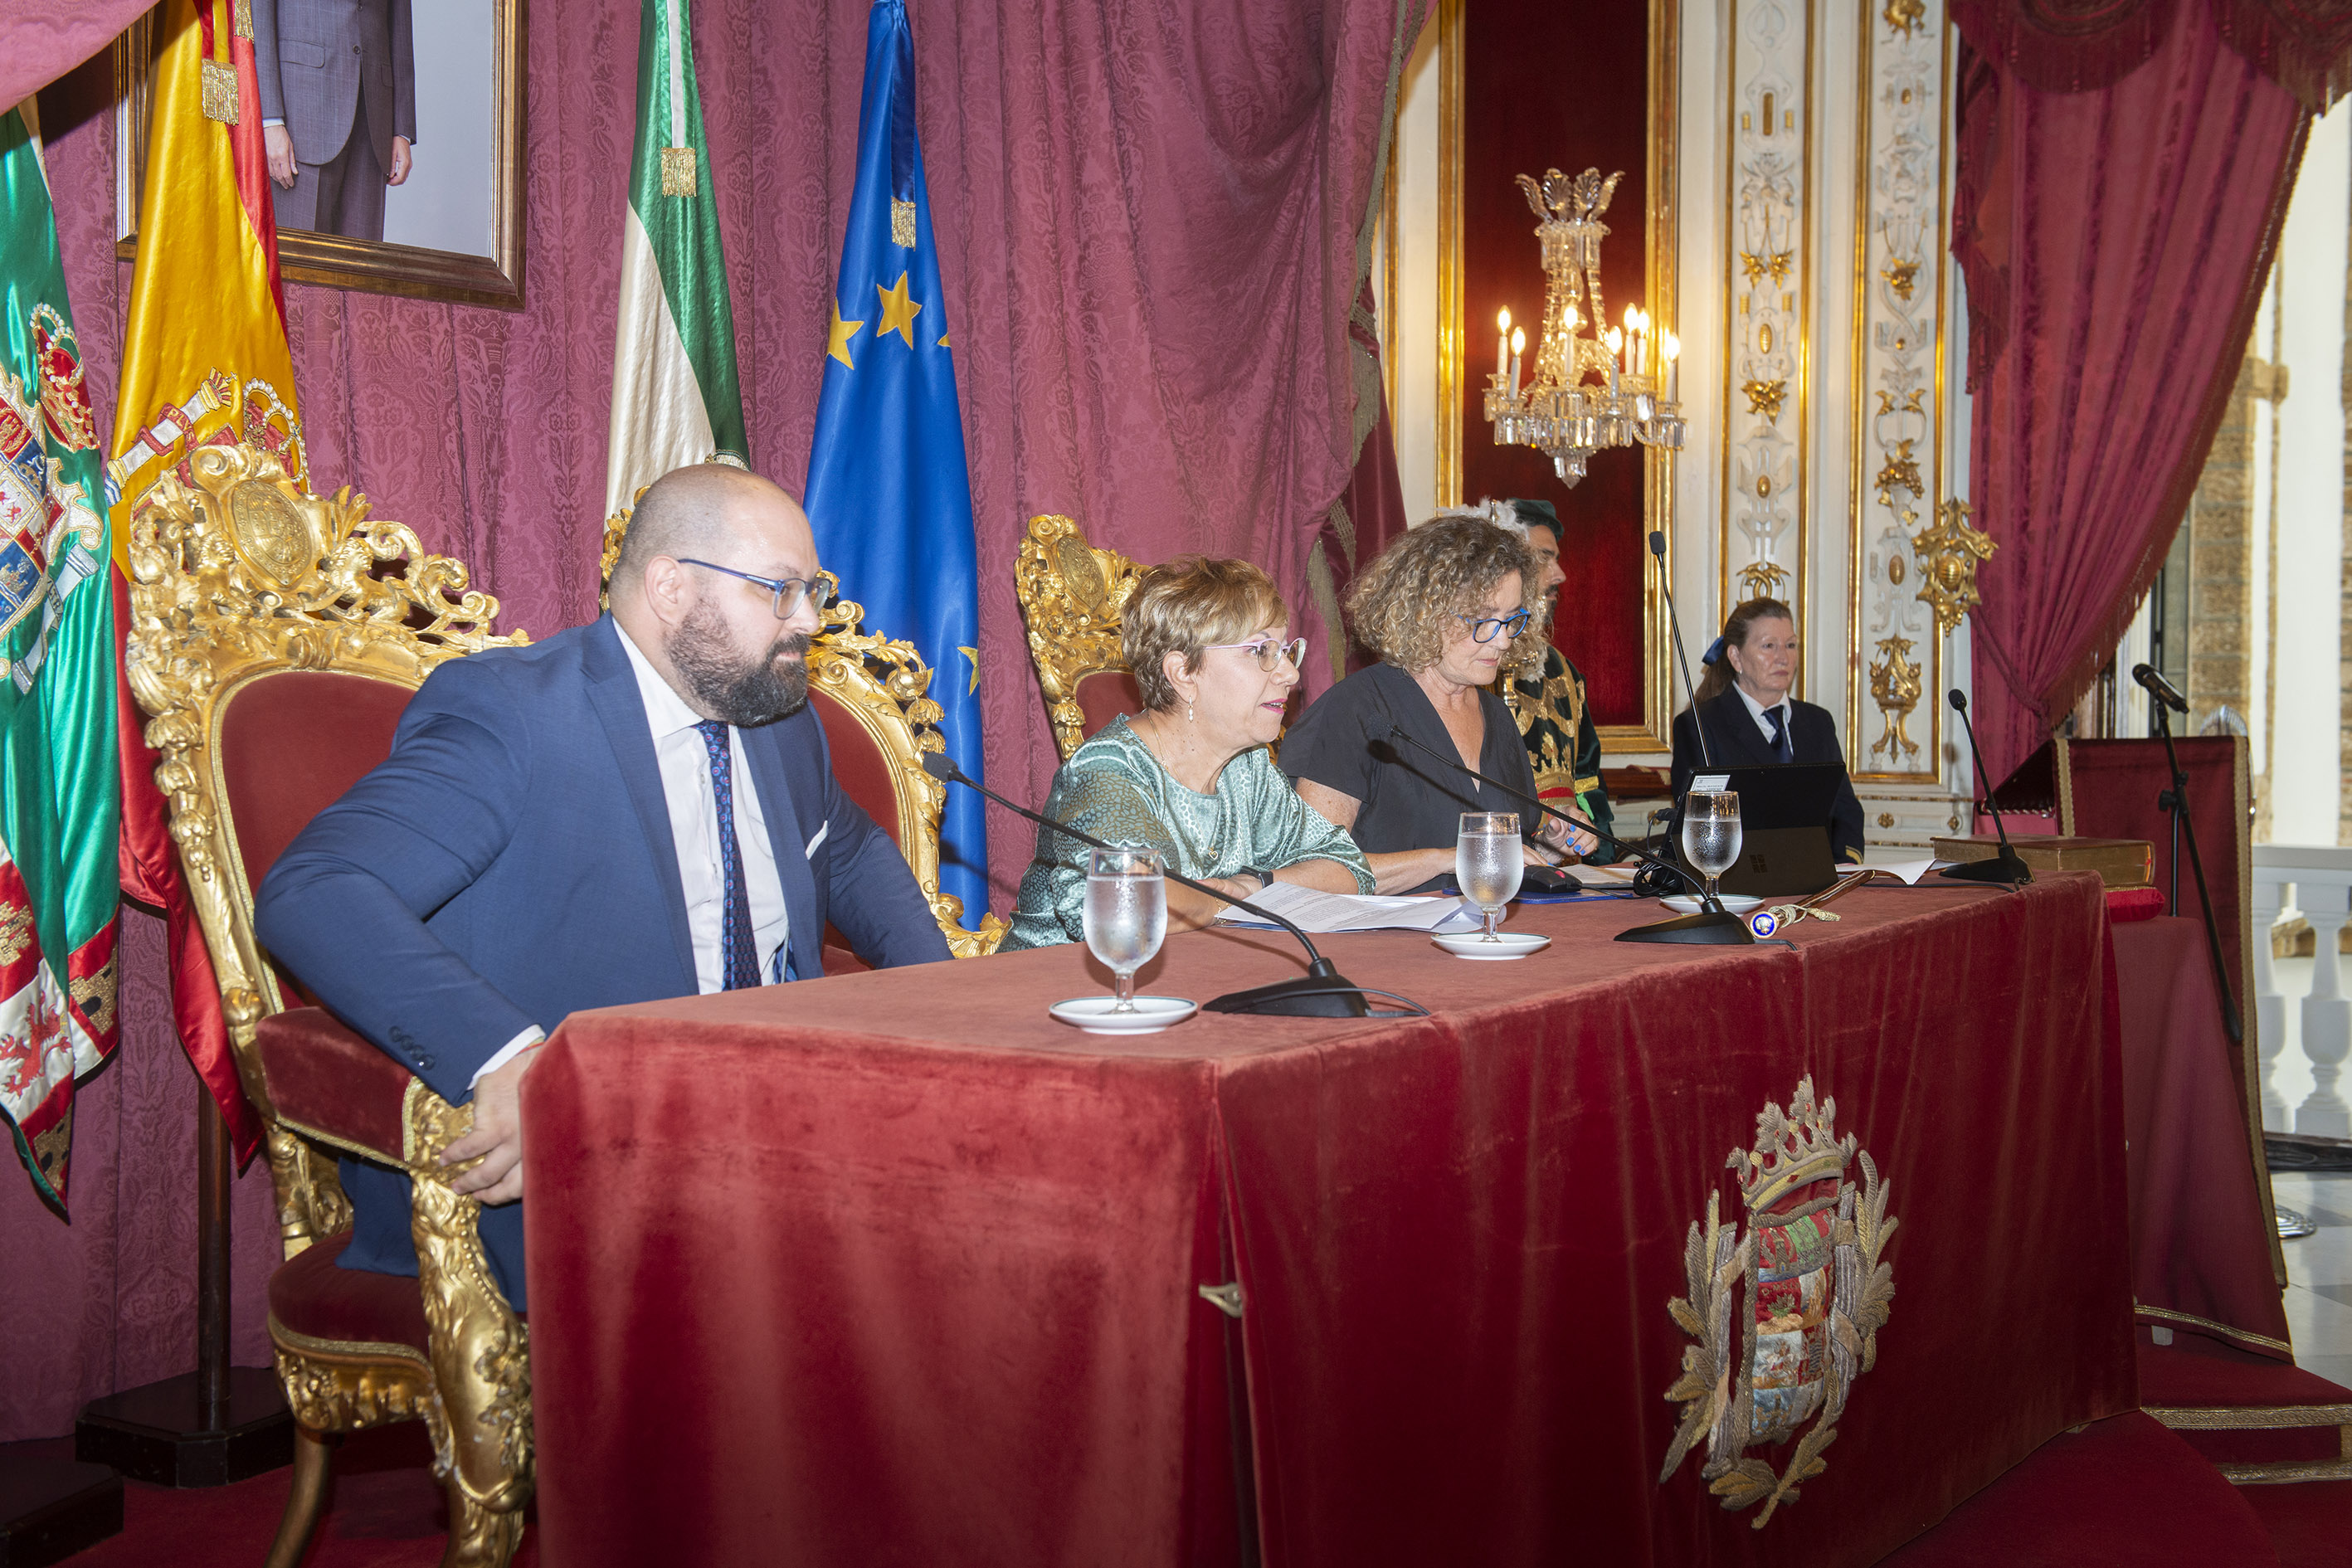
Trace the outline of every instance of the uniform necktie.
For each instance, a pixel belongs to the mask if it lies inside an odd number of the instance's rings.
[[[1766,710],[1766,716],[1770,725],[1775,759],[1785,764],[1793,761],[1792,743],[1785,723],[1786,708],[1777,705]]]
[[[728,724],[716,720],[699,721],[695,727],[705,742],[713,785],[723,869],[724,918],[721,946],[723,988],[730,990],[759,985],[759,966],[733,807],[731,773],[731,749]]]

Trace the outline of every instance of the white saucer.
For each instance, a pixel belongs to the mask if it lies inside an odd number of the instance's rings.
[[[1108,1034],[1136,1034],[1160,1031],[1190,1018],[1198,1009],[1198,1004],[1189,1000],[1164,996],[1139,995],[1132,998],[1135,1012],[1115,1014],[1116,999],[1108,994],[1073,998],[1057,1003],[1049,1009],[1053,1017],[1087,1032]]]
[[[1550,938],[1541,935],[1502,932],[1491,942],[1479,931],[1459,934],[1433,934],[1431,939],[1435,944],[1456,956],[1467,959],[1491,961],[1525,958],[1549,945]]]
[[[1702,911],[1704,906],[1696,895],[1679,894],[1661,897],[1658,901],[1670,910],[1681,914],[1695,914]],[[1760,897],[1734,894],[1719,894],[1719,900],[1727,913],[1740,914],[1759,907],[1764,901]]]

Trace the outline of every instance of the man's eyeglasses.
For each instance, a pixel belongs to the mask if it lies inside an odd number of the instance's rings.
[[[1207,645],[1203,651],[1225,648],[1237,648],[1250,651],[1262,672],[1274,673],[1286,659],[1295,668],[1302,665],[1307,640],[1303,636],[1280,644],[1266,637],[1243,643],[1225,645]]]
[[[1475,617],[1457,613],[1455,618],[1462,620],[1470,629],[1475,639],[1482,645],[1490,641],[1499,633],[1507,639],[1514,639],[1525,631],[1530,620],[1530,612],[1523,609],[1503,617]]]
[[[770,579],[697,559],[677,558],[681,563],[699,566],[748,582],[772,592],[774,614],[779,621],[789,619],[815,596],[820,584],[817,579]]]

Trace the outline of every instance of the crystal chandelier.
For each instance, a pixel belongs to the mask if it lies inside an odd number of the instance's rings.
[[[1594,168],[1571,180],[1551,168],[1540,184],[1522,174],[1517,179],[1536,216],[1547,288],[1533,380],[1522,390],[1521,369],[1527,332],[1511,326],[1508,310],[1500,312],[1496,367],[1486,392],[1484,408],[1497,445],[1528,445],[1552,456],[1559,479],[1572,487],[1583,477],[1593,450],[1634,445],[1680,449],[1686,426],[1678,411],[1678,341],[1637,308],[1628,307],[1622,326],[1606,328],[1599,272],[1601,240],[1611,231],[1601,221],[1622,172],[1602,180]]]

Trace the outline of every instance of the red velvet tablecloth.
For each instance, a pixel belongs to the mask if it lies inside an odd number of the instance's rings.
[[[1164,1034],[1118,1040],[1054,1024],[1045,1005],[1104,987],[1074,947],[588,1014],[567,1022],[525,1085],[532,1342],[542,1537],[550,1563],[1162,1564],[1241,1562],[1238,1516],[1251,1519],[1268,1564],[1866,1563],[1922,1530],[2055,1432],[2135,1405],[2113,973],[2096,879],[2070,874],[2010,891],[1954,888],[1861,891],[1783,946],[1681,950],[1605,940],[1655,908],[1613,903],[1515,909],[1510,929],[1550,933],[1552,947],[1521,963],[1465,963],[1406,932],[1329,938],[1325,949],[1356,981],[1413,995],[1433,1017],[1350,1021],[1201,1016]],[[1821,1421],[1745,1458],[1786,1472],[1807,1430],[1822,1468],[1776,1508],[1724,1509],[1702,1479],[1706,1437],[1661,1481],[1682,1408],[1668,1396],[1694,1342],[1667,1308],[1690,1291],[1685,1244],[1715,1195],[1727,1228],[1747,1223],[1742,1189],[1727,1165],[1808,1075],[1853,1152],[1843,1179],[1884,1178],[1893,1307],[1825,1447]],[[1143,988],[1199,998],[1297,971],[1287,939],[1226,932],[1173,938]],[[1243,1293],[1238,1325],[1199,1291],[1232,1280]],[[1753,1303],[1737,1291],[1728,1309],[1736,1366]]]

